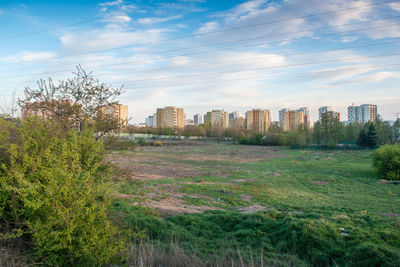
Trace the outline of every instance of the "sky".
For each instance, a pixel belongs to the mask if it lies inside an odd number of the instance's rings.
[[[194,0],[159,1],[123,0],[98,1],[78,0],[0,0],[0,96],[5,104],[15,94],[21,98],[24,87],[35,87],[37,80],[51,78],[56,81],[71,78],[78,64],[104,82],[116,87],[123,86],[125,93],[117,100],[129,106],[130,124],[144,122],[145,117],[154,113],[157,107],[171,105],[184,108],[188,118],[215,109],[244,112],[254,108],[271,109],[273,120],[278,120],[278,109],[309,107],[312,121],[317,120],[319,106],[330,106],[341,113],[342,120],[347,120],[347,105],[377,104],[379,114],[386,120],[394,120],[400,108],[400,1],[386,0],[252,0],[248,1]]]

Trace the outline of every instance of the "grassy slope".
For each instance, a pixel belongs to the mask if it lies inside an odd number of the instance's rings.
[[[179,179],[179,182],[190,181],[204,181],[205,183],[182,184],[176,191],[190,195],[196,194],[210,197],[216,201],[202,198],[190,197],[184,198],[188,205],[206,205],[224,208],[224,212],[218,211],[174,216],[165,220],[152,215],[148,211],[132,207],[127,200],[116,202],[115,209],[125,212],[126,221],[138,230],[145,230],[151,239],[158,239],[167,244],[171,239],[177,240],[184,248],[209,257],[217,257],[222,251],[232,253],[239,247],[245,256],[260,254],[261,250],[272,255],[285,253],[295,255],[306,263],[316,265],[336,264],[345,265],[381,265],[396,266],[400,264],[400,235],[393,218],[380,215],[389,212],[400,213],[400,185],[379,184],[371,167],[370,152],[358,151],[332,152],[312,152],[286,149],[276,152],[269,149],[268,153],[279,155],[283,153],[285,157],[271,157],[263,161],[241,162],[227,160],[221,161],[207,161],[185,160],[185,153],[195,153],[199,155],[217,154],[234,156],[241,153],[242,146],[216,144],[212,147],[197,147],[182,151],[170,151],[165,148],[151,155],[168,163],[183,163],[212,172],[224,170],[229,175],[205,176]],[[151,192],[150,186],[154,184],[174,184],[178,180],[163,179],[146,182],[146,188],[143,188],[143,182],[132,182],[121,185],[121,192],[128,194],[144,195]],[[267,211],[247,215],[238,213],[237,208],[250,206],[256,203],[269,209]],[[389,191],[393,192],[393,211],[390,207]],[[251,181],[237,183],[238,179]],[[140,151],[136,156],[148,153]]]

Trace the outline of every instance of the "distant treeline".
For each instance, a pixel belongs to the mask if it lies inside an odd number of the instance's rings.
[[[255,132],[250,130],[230,128],[224,129],[203,124],[201,125],[189,125],[182,129],[141,127],[141,128],[130,126],[125,130],[130,133],[140,133],[162,135],[199,136],[214,137],[231,137],[237,143],[251,145],[284,146],[301,147],[310,146],[331,148],[342,147],[376,147],[380,145],[395,143],[399,141],[399,136],[400,123],[398,119],[392,127],[389,122],[383,121],[379,116],[375,122],[361,123],[356,122],[345,125],[337,119],[326,117],[321,121],[316,122],[312,128],[301,125],[295,131],[284,131],[280,126],[271,126],[266,133]]]

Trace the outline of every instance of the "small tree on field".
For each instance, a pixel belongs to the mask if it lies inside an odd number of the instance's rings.
[[[63,126],[66,130],[73,128],[82,131],[88,127],[93,127],[98,135],[97,139],[110,131],[120,128],[123,123],[113,116],[113,114],[108,114],[100,111],[102,107],[106,107],[116,103],[116,98],[123,93],[122,88],[115,88],[107,84],[99,82],[90,72],[85,71],[81,66],[77,66],[77,72],[74,73],[74,77],[70,79],[60,81],[56,84],[50,77],[48,81],[44,80],[37,81],[38,88],[34,88],[26,87],[24,91],[24,98],[18,100],[20,107],[28,107],[31,109],[39,110],[52,120]]]

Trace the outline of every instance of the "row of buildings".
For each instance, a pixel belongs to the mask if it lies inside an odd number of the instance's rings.
[[[301,126],[306,127],[310,127],[310,112],[308,107],[303,107],[296,109],[282,108],[279,112],[279,121],[272,121],[271,116],[271,111],[267,109],[253,109],[246,112],[244,116],[239,112],[227,112],[222,109],[209,111],[204,114],[195,114],[192,119],[186,119],[186,115],[183,108],[179,108],[172,106],[167,106],[163,108],[158,108],[154,114],[146,118],[145,125],[149,127],[160,128],[170,127],[173,128],[182,128],[187,125],[198,125],[205,124],[214,127],[219,127],[223,129],[231,128],[248,129],[257,132],[267,132],[271,126],[279,126],[285,131],[289,131],[297,129]],[[348,122],[361,122],[375,121],[377,117],[377,106],[370,104],[364,104],[360,106],[355,106],[353,105],[348,107]],[[339,112],[335,112],[331,106],[324,106],[319,108],[319,121],[323,120],[327,116],[340,121],[341,117]]]
[[[67,110],[77,106],[67,101],[54,101],[50,103],[38,102],[28,103],[21,108],[21,115],[22,121],[29,117],[37,116],[44,119],[48,119],[56,113],[60,113],[63,109]],[[113,103],[105,106],[99,107],[97,114],[101,116],[104,115],[113,117],[118,123],[122,127],[127,126],[129,119],[128,110],[128,106],[116,103]],[[79,125],[75,125],[75,127],[79,128]]]

